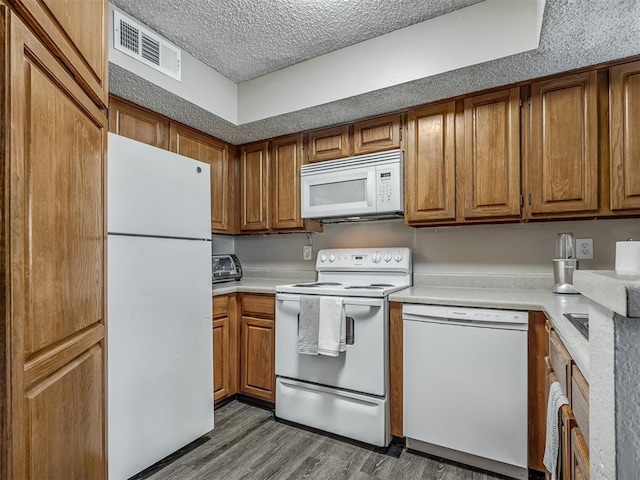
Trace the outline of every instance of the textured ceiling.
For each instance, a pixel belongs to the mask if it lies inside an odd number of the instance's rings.
[[[112,63],[109,66],[109,90],[115,94],[233,144],[240,144],[295,132],[350,122],[468,93],[623,58],[640,55],[640,3],[636,0],[547,0],[544,15],[540,44],[538,49],[403,84],[350,98],[239,126],[234,125]]]
[[[112,4],[126,12],[226,77],[236,83],[248,80],[368,39],[477,3],[481,0],[281,0],[111,0]]]

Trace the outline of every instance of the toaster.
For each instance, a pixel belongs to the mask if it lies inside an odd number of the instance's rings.
[[[242,268],[239,260],[237,256],[233,254],[212,254],[212,284],[230,281],[239,281],[242,277]]]

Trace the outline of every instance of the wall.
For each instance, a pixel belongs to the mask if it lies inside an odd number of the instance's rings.
[[[353,224],[325,225],[325,233],[313,234],[288,234],[253,236],[238,236],[234,238],[234,251],[239,257],[245,270],[258,270],[265,274],[272,270],[314,270],[314,262],[302,261],[302,246],[313,243],[314,255],[322,248],[401,246],[411,247],[414,255],[414,273],[491,274],[551,274],[556,234],[563,232],[572,232],[577,238],[590,237],[594,239],[594,260],[581,260],[580,269],[614,269],[615,242],[632,237],[640,240],[640,219],[610,219],[605,220],[568,221],[494,225],[472,225],[418,229],[405,226],[402,220],[392,220]],[[221,248],[223,241],[215,236],[214,249]]]

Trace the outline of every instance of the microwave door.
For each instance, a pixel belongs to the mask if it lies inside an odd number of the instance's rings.
[[[370,214],[376,212],[376,200],[375,169],[349,169],[349,171],[341,171],[337,170],[309,175],[302,178],[302,213],[304,218],[323,218]]]

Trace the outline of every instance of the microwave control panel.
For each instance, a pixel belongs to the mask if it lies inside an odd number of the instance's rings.
[[[376,167],[377,212],[394,212],[403,210],[403,197],[401,171],[399,163]]]

